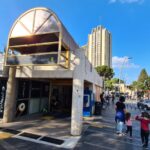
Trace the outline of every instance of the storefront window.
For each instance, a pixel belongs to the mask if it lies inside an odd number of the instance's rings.
[[[18,90],[18,100],[21,99],[29,98],[29,95],[30,83],[29,81],[19,81]]]

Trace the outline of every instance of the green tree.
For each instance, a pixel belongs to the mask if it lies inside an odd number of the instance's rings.
[[[149,78],[147,73],[146,70],[147,69],[142,69],[139,76],[137,81],[136,88],[138,91],[142,91],[146,90],[148,81],[148,77]]]
[[[137,88],[137,83],[138,85],[137,81],[133,81],[131,85],[130,84],[131,89],[136,90]]]
[[[114,72],[112,68],[107,67],[109,66],[102,65],[104,66],[98,66],[95,68],[99,75],[103,77],[104,77],[105,80],[110,79],[114,76]]]
[[[111,79],[113,84],[119,84],[119,78],[114,78],[112,79]],[[120,83],[124,83],[124,81],[120,79]]]
[[[150,77],[148,77],[148,75],[146,71],[146,69],[142,69],[139,76],[137,81],[134,81],[131,85],[131,89],[136,90],[137,90],[137,95],[139,98],[143,96],[147,89],[148,91],[150,88]]]
[[[146,79],[147,80],[148,79],[148,75],[145,69],[142,69],[138,78],[138,82],[140,82],[144,83]]]
[[[106,80],[105,83],[105,87],[110,90],[113,90],[114,88],[112,80]]]
[[[148,77],[144,82],[145,90],[150,90],[150,77]]]

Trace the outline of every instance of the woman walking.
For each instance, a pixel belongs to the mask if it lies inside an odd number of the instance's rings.
[[[120,96],[119,100],[116,104],[115,110],[116,108],[116,114],[115,118],[117,129],[117,135],[118,133],[120,137],[121,136],[123,135],[123,129],[125,121],[125,112],[126,110],[124,102],[125,101],[125,97],[124,96]]]

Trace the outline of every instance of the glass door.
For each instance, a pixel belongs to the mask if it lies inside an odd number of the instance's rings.
[[[31,86],[31,94],[29,95],[31,95],[30,99],[29,110],[29,114],[37,113],[40,112],[40,104],[41,90],[41,82],[37,81],[32,81]]]

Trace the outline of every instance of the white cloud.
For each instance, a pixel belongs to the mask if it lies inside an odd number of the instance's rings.
[[[131,58],[127,56],[122,57],[114,56],[112,59],[112,64],[113,68],[139,68],[140,66],[135,64],[130,61],[130,58],[132,61],[132,58]]]
[[[128,4],[135,3],[139,3],[140,4],[144,2],[144,0],[109,0],[109,3],[114,3],[118,2],[123,3],[130,3]]]

